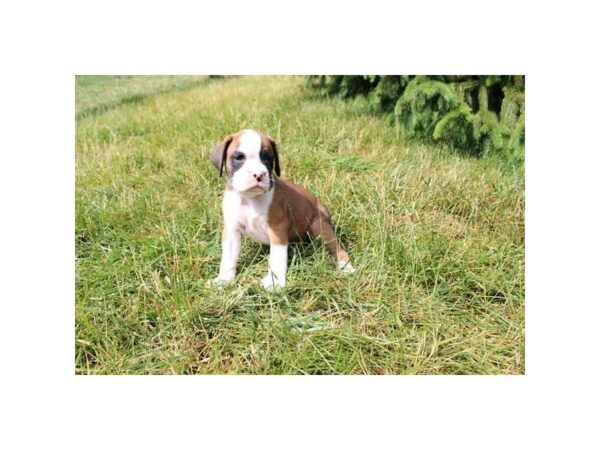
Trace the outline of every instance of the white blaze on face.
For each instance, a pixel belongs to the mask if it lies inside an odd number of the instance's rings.
[[[267,167],[262,162],[260,158],[261,142],[261,136],[253,130],[245,130],[238,138],[240,145],[236,150],[245,155],[244,163],[239,169],[234,172],[231,181],[233,188],[240,193],[245,193],[250,196],[260,195],[265,192],[258,190],[255,192],[244,192],[257,185],[256,176],[263,175],[260,185],[265,190],[269,190],[270,184]]]

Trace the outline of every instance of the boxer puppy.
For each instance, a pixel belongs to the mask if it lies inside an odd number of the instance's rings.
[[[312,194],[302,187],[280,178],[280,169],[277,146],[273,139],[262,133],[252,130],[243,130],[226,137],[214,149],[211,160],[221,176],[225,172],[227,179],[222,204],[224,219],[222,238],[222,257],[218,277],[208,284],[231,282],[236,274],[236,267],[240,251],[242,233],[259,242],[270,246],[268,274],[262,279],[262,286],[268,290],[285,286],[288,257],[288,242],[301,239],[310,234],[321,238],[334,258],[339,269],[346,274],[355,271],[346,252],[338,245],[327,208]]]

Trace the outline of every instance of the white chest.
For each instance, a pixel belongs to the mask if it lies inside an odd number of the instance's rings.
[[[268,245],[270,242],[268,234],[268,215],[251,207],[246,206],[242,208],[242,212],[240,215],[240,223],[245,229],[245,233],[250,237],[255,240]]]
[[[227,227],[237,229],[251,238],[264,244],[269,244],[270,242],[268,231],[268,212],[272,199],[273,191],[257,197],[247,198],[243,198],[234,192],[228,191],[225,195],[223,201],[223,208],[225,223]]]

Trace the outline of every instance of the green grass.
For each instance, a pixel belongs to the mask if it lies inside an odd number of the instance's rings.
[[[465,158],[436,147],[400,142],[393,127],[368,111],[365,100],[320,99],[305,89],[303,77],[240,77],[208,80],[204,77],[76,77],[76,373],[89,374],[303,374],[524,374],[524,168],[498,160]],[[205,281],[217,275],[220,258],[221,196],[223,182],[209,162],[209,154],[219,138],[243,128],[255,128],[272,135],[279,143],[283,176],[312,190],[331,210],[335,227],[359,272],[349,276],[339,275],[323,244],[291,245],[287,288],[270,294],[259,285],[267,266],[268,249],[244,238],[236,282],[224,288],[205,288]]]

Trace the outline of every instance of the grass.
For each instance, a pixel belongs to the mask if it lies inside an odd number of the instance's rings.
[[[210,80],[204,77],[76,77],[76,374],[524,374],[524,169],[499,160],[466,158],[437,147],[400,142],[394,128],[370,113],[364,100],[321,99],[305,89],[303,77],[240,77]],[[221,195],[223,182],[209,162],[210,151],[223,136],[243,128],[255,128],[272,135],[279,143],[283,176],[312,190],[331,210],[335,227],[359,272],[349,276],[339,275],[323,244],[291,245],[287,288],[280,292],[268,293],[258,285],[267,268],[268,249],[245,238],[236,282],[224,288],[208,289],[203,283],[217,274],[220,258]]]

